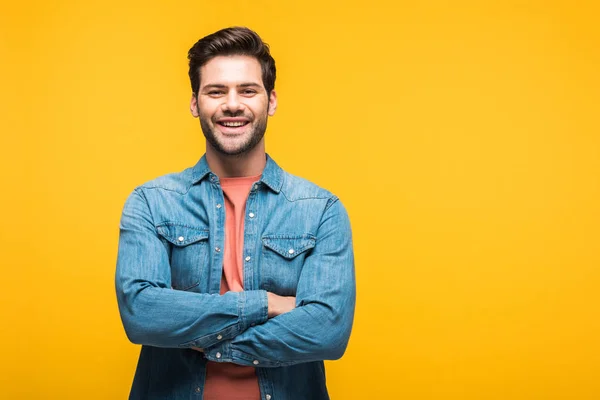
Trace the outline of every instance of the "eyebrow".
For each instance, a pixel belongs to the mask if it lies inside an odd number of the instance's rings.
[[[229,86],[222,84],[207,84],[202,88],[203,90],[210,89],[225,89]],[[236,87],[241,88],[253,87],[258,88],[262,88],[262,86],[256,83],[252,82],[248,82],[246,83],[242,83],[238,85],[236,85]]]

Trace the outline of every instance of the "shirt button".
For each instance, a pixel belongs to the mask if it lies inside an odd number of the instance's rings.
[[[251,257],[250,256],[246,256],[248,257],[245,257],[245,261],[248,261],[246,262],[250,261]]]
[[[201,388],[200,387],[196,387],[195,390],[196,393],[200,393],[201,392]],[[267,400],[269,400],[268,398]]]
[[[221,357],[221,353],[219,352],[217,352],[215,356],[216,356],[217,359],[220,359]]]
[[[259,361],[258,360],[254,360],[253,363],[254,365],[258,365],[259,363]]]
[[[249,217],[252,218],[254,218],[255,214],[251,212],[250,214],[249,212]]]
[[[266,393],[265,399],[267,400],[271,400],[271,395],[267,394]]]
[[[221,204],[217,204],[216,207],[217,208],[219,209],[223,206]]]
[[[179,242],[183,242],[184,241],[184,237],[183,236],[179,236],[178,239]]]
[[[223,339],[222,338],[222,335],[218,335],[217,338],[219,340]]]
[[[294,254],[295,250],[293,249],[289,249],[288,252],[290,255],[293,254]]]
[[[217,253],[221,251],[222,250],[218,247],[215,247],[215,250]]]

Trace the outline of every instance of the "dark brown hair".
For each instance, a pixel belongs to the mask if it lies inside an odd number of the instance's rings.
[[[194,44],[188,53],[189,67],[189,75],[193,93],[197,96],[200,85],[200,68],[211,59],[217,56],[244,55],[253,57],[257,59],[261,66],[263,84],[269,97],[274,87],[276,76],[276,71],[275,62],[269,51],[269,47],[260,37],[257,33],[245,27],[231,27],[223,29],[204,37]]]

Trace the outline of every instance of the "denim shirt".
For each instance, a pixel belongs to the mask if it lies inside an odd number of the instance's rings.
[[[158,178],[135,189],[126,201],[121,218],[116,278],[117,299],[123,324],[129,339],[142,347],[130,395],[130,399],[202,399],[207,360],[255,367],[262,400],[311,400],[328,399],[323,360],[339,359],[346,349],[352,326],[355,304],[354,262],[350,223],[345,209],[336,196],[314,184],[285,172],[268,155],[262,177],[251,188],[246,206],[243,249],[244,291],[219,295],[225,242],[225,211],[223,194],[218,177],[209,168],[204,155],[193,168]],[[296,297],[296,309],[268,319],[267,291],[280,295]],[[203,348],[202,353],[191,347]]]

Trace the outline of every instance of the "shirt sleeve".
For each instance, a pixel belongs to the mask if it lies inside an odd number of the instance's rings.
[[[341,358],[347,346],[352,328],[356,294],[353,250],[350,223],[345,208],[337,199],[333,199],[323,216],[318,230],[316,247],[306,258],[297,288],[296,299],[297,306],[294,310],[271,319],[261,325],[250,328],[234,338],[205,349],[205,355],[209,360],[219,362],[230,362],[242,365],[261,367],[276,367],[315,361]]]
[[[267,320],[268,307],[266,291],[260,290],[237,292],[229,292],[223,295],[194,293],[172,289],[169,258],[165,247],[158,235],[145,197],[141,189],[136,189],[126,201],[121,218],[117,265],[115,278],[117,298],[120,314],[127,336],[133,343],[161,347],[196,347],[205,348],[236,336],[252,325],[261,324]]]

